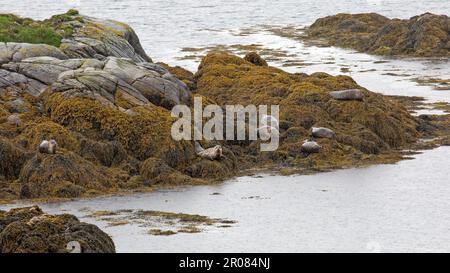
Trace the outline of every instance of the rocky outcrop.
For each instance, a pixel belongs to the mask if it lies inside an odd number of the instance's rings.
[[[80,96],[88,97],[127,109],[134,106],[144,105],[151,102],[169,109],[176,104],[185,104],[189,102],[190,91],[186,84],[181,81],[164,68],[156,64],[143,62],[136,63],[129,59],[110,57],[106,58],[102,61],[95,59],[59,59],[52,57],[43,56],[24,59],[19,62],[11,62],[3,64],[0,68],[4,69],[3,88],[22,86],[27,86],[30,94],[35,96],[39,95],[50,86],[50,92],[62,92],[69,97]]]
[[[291,74],[270,66],[259,56],[253,54],[244,59],[229,54],[217,52],[209,54],[204,58],[195,75],[181,68],[152,63],[142,51],[133,31],[126,25],[113,21],[93,19],[71,12],[41,23],[56,30],[73,29],[61,37],[61,43],[52,43],[52,47],[19,57],[5,53],[0,68],[0,170],[0,198],[8,200],[22,198],[72,198],[111,193],[123,190],[142,189],[156,185],[200,184],[233,176],[238,170],[259,166],[293,166],[302,169],[320,170],[383,160],[383,156],[414,142],[418,136],[416,120],[397,102],[387,97],[365,90],[349,77],[341,76],[334,77],[325,73],[303,74]],[[203,97],[205,104],[280,105],[280,118],[270,116],[260,117],[277,127],[269,130],[280,133],[280,145],[278,150],[271,152],[260,152],[261,141],[200,141],[205,150],[196,150],[193,141],[175,141],[170,134],[173,121],[170,110],[174,105],[183,104],[190,106],[194,95]],[[39,153],[38,148],[43,140],[55,140],[59,148],[53,153]],[[305,149],[303,140],[311,138],[311,129],[321,152]],[[341,92],[350,92],[353,97],[341,100]],[[42,47],[32,45],[24,48]],[[334,128],[330,133],[325,128]],[[312,129],[320,126],[319,131]]]
[[[81,222],[74,216],[69,214],[57,215],[51,215],[44,213],[38,206],[30,207],[12,209],[9,211],[0,211],[0,253],[66,253],[70,252],[81,253],[115,253],[115,248],[114,244],[109,236],[97,227],[93,225]]]
[[[416,121],[402,106],[386,97],[366,90],[357,84],[352,78],[345,76],[332,76],[325,73],[305,74],[291,74],[276,68],[255,65],[235,56],[225,53],[211,53],[204,58],[196,75],[198,88],[195,92],[215,101],[220,105],[236,104],[245,105],[254,104],[279,105],[280,145],[277,151],[268,153],[260,153],[257,149],[257,143],[240,143],[241,153],[247,152],[255,156],[259,162],[274,162],[297,166],[306,166],[314,168],[336,167],[348,164],[355,164],[363,157],[376,159],[380,153],[414,142],[418,134],[416,130]],[[311,128],[318,125],[333,128],[336,137],[316,138],[317,144],[321,146],[320,152],[305,156],[303,145],[303,140],[311,137]],[[357,90],[358,99],[360,94],[365,95],[363,100],[337,100],[332,97],[333,92],[341,90]]]
[[[307,31],[308,38],[323,38],[331,45],[354,48],[360,51],[377,54],[388,55],[402,55],[424,57],[441,56],[450,57],[450,18],[445,15],[438,15],[427,13],[404,20],[398,19],[390,19],[375,13],[365,13],[363,14],[339,14],[318,19],[315,23],[311,25]]]
[[[147,56],[141,45],[137,36],[133,29],[126,24],[112,20],[104,20],[87,16],[75,15],[68,20],[63,24],[73,28],[73,35],[62,40],[60,47],[70,58],[92,58],[103,59],[104,57],[111,56],[130,59],[136,62],[151,62],[151,58]]]
[[[175,76],[164,66],[152,63],[143,50],[135,33],[128,25],[110,20],[101,20],[84,16],[72,11],[66,14],[54,16],[48,20],[27,24],[31,20],[23,20],[11,15],[5,17],[14,19],[13,25],[31,29],[37,25],[53,28],[56,33],[63,29],[72,29],[61,37],[61,43],[52,43],[52,45],[9,42],[0,46],[0,144],[2,164],[0,171],[0,197],[5,199],[54,197],[65,198],[87,196],[162,183],[199,183],[189,176],[187,170],[196,158],[192,143],[174,141],[169,134],[172,120],[169,110],[176,104],[190,104],[191,92],[187,84]],[[156,158],[169,166],[169,174],[159,177],[141,173],[140,167],[147,158]],[[54,139],[60,148],[50,153],[39,153],[38,148],[42,141]]]

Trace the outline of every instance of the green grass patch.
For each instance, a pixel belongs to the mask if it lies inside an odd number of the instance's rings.
[[[67,13],[53,16],[49,19],[42,21],[37,21],[27,18],[23,18],[10,14],[0,14],[0,42],[13,42],[37,44],[45,44],[52,45],[56,47],[59,47],[63,38],[72,36],[73,28],[68,22],[76,20],[80,21],[82,18],[78,16],[78,11],[74,10],[69,10]]]

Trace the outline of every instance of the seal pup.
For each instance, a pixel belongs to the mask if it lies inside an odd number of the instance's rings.
[[[201,158],[206,158],[210,160],[216,160],[220,159],[224,157],[223,152],[221,145],[217,145],[211,148],[205,149],[197,142],[195,142],[195,150],[198,156],[203,157]]]
[[[322,138],[335,138],[336,136],[335,132],[333,130],[323,127],[312,127],[312,133],[313,137]]]
[[[58,145],[56,141],[52,139],[53,140],[47,141],[48,140],[43,140],[39,146],[39,152],[42,153],[52,154],[56,154],[57,148],[58,150]]]
[[[309,154],[314,153],[319,153],[321,149],[321,147],[317,142],[310,140],[304,140],[304,141],[301,147],[301,151]]]

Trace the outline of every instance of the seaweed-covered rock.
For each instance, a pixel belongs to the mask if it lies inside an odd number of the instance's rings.
[[[0,177],[10,178],[14,178],[18,176],[22,167],[26,161],[28,157],[26,151],[15,145],[8,140],[0,137]]]
[[[309,38],[323,38],[328,41],[330,45],[354,48],[361,51],[377,54],[388,55],[404,55],[425,57],[438,56],[450,56],[450,18],[445,15],[438,15],[427,13],[404,20],[396,19],[389,19],[376,13],[348,14],[339,14],[318,19],[315,23],[310,26],[307,32]]]
[[[100,168],[73,153],[69,152],[65,154],[37,154],[24,164],[19,176],[19,181],[22,187],[21,191],[24,191],[28,194],[22,194],[22,197],[29,198],[35,198],[48,196],[65,197],[78,197],[88,189],[102,190],[106,192],[114,187],[114,180],[112,176]]]
[[[80,253],[115,253],[115,245],[109,236],[97,227],[93,225],[81,222],[74,216],[69,214],[57,215],[53,215],[45,214],[38,206],[30,207],[12,209],[9,211],[0,211],[0,253],[66,253],[74,251]]]
[[[263,161],[268,160],[273,162],[286,161],[295,165],[313,164],[331,166],[338,166],[351,162],[357,153],[378,153],[389,149],[403,146],[415,141],[418,134],[416,130],[416,121],[401,105],[382,95],[371,92],[357,85],[350,77],[319,74],[306,75],[290,74],[277,68],[254,65],[238,57],[224,53],[217,52],[208,54],[203,60],[196,75],[198,88],[196,93],[212,99],[222,105],[230,104],[279,105],[280,111],[280,120],[289,124],[290,129],[286,131],[281,128],[281,140],[279,149],[271,154],[255,152],[254,146],[241,142],[241,149],[257,156]],[[322,148],[321,152],[306,160],[300,149],[303,139],[310,137],[311,127],[316,124],[323,124],[333,128],[338,138],[322,138],[317,141]],[[333,91],[356,89],[364,95],[364,100],[336,100],[331,97]],[[202,173],[201,168],[195,168],[195,173]]]

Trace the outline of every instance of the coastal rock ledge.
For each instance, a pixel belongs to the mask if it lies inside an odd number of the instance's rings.
[[[290,73],[271,66],[255,52],[243,58],[222,52],[210,52],[203,59],[195,74],[181,68],[153,62],[144,52],[134,31],[125,24],[111,20],[101,20],[81,15],[73,10],[43,21],[36,21],[11,15],[0,15],[2,27],[7,30],[0,38],[0,163],[0,201],[5,202],[20,199],[68,199],[96,196],[120,192],[145,191],[177,185],[208,184],[224,180],[250,168],[294,168],[298,172],[320,171],[367,164],[396,162],[402,158],[401,151],[416,143],[422,134],[417,128],[427,128],[428,121],[419,122],[402,104],[390,97],[372,92],[360,86],[350,77],[317,72],[312,74]],[[193,108],[194,96],[202,96],[205,108],[208,104],[225,105],[279,105],[279,148],[272,152],[260,151],[261,141],[199,141],[198,145],[208,151],[215,147],[212,160],[196,152],[194,141],[175,141],[170,134],[174,120],[170,111],[174,105],[183,104]],[[55,153],[42,153],[37,149],[44,140],[53,140],[59,145]],[[314,154],[301,148],[306,140],[321,147]],[[313,128],[327,128],[327,137],[312,133]],[[22,30],[31,35],[21,37]]]

